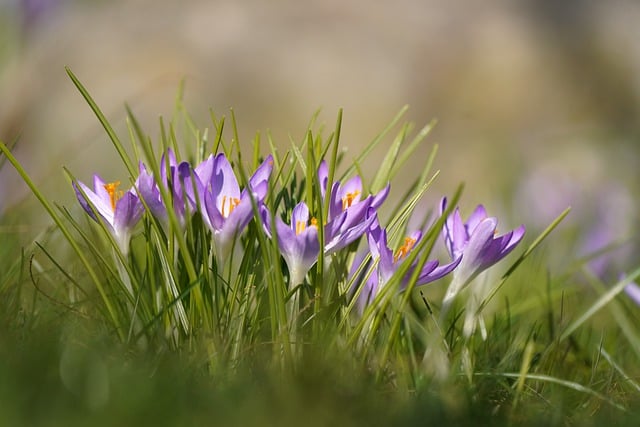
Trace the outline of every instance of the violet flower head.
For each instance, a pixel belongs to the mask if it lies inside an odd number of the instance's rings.
[[[343,186],[339,181],[333,183],[329,199],[327,223],[324,230],[325,252],[330,254],[346,246],[364,234],[371,226],[375,218],[370,213],[371,208],[376,209],[383,203],[389,192],[389,185],[375,195],[370,195],[362,200],[362,180],[358,175],[346,181]],[[322,161],[318,170],[318,176],[320,184],[321,196],[325,198],[328,181],[328,168],[326,162]]]
[[[132,188],[125,192],[117,191],[120,181],[105,183],[98,175],[94,175],[94,191],[79,181],[73,183],[74,189],[79,202],[83,208],[94,220],[98,221],[95,212],[102,218],[114,237],[122,253],[126,255],[129,249],[129,243],[133,229],[143,214],[143,206]]]
[[[310,218],[308,207],[303,201],[293,208],[290,226],[286,224],[279,218],[275,217],[275,225],[279,248],[288,268],[290,277],[290,284],[292,287],[303,282],[307,273],[316,262],[319,254],[320,248],[318,237],[317,221],[313,218]],[[264,204],[261,208],[261,215],[265,231],[269,237],[272,237],[271,228],[271,218],[268,210]]]
[[[480,273],[499,261],[512,251],[523,238],[526,229],[523,225],[503,235],[497,236],[497,219],[493,217],[488,217],[485,209],[482,205],[478,205],[466,222],[463,222],[458,208],[446,219],[443,230],[445,244],[453,260],[462,254],[463,258],[446,293],[444,306],[448,306],[456,295]],[[441,207],[441,213],[446,210],[446,198],[442,198]]]
[[[241,191],[231,165],[223,153],[210,157],[195,168],[195,172],[199,199],[201,204],[201,214],[206,225],[212,231],[214,241],[219,257],[223,260],[228,254],[231,249],[235,236],[243,231],[253,217],[252,197],[258,205],[262,203],[268,192],[268,182],[273,166],[273,156],[268,156],[255,172],[249,181],[249,187]]]
[[[370,195],[363,199],[363,193],[362,179],[356,175],[345,182],[344,185],[337,181],[333,182],[329,200],[329,212],[328,220],[330,221],[338,216],[345,211],[362,203],[368,203],[370,207],[377,209],[385,200],[388,195],[390,189],[389,185],[375,195]],[[318,176],[320,184],[321,196],[324,198],[326,194],[328,182],[328,166],[323,159],[318,169]]]
[[[374,213],[374,222],[367,234],[370,252],[376,267],[369,277],[360,293],[356,304],[360,313],[372,301],[382,288],[391,280],[393,276],[422,238],[422,232],[418,230],[406,237],[402,245],[394,252],[388,247],[386,230],[381,228]],[[462,255],[458,255],[451,263],[440,265],[438,260],[430,260],[423,264],[414,286],[422,286],[444,277],[455,269],[461,263]],[[411,265],[405,275],[400,279],[399,290],[405,290],[410,279],[416,268],[417,260]]]
[[[172,201],[172,207],[178,220],[179,226],[184,229],[187,219],[195,209],[195,200],[188,196],[193,193],[191,180],[192,174],[192,168],[188,162],[178,163],[172,150],[168,149],[162,157],[160,167],[160,179],[156,180],[153,174],[149,173],[143,163],[139,164],[139,175],[136,181],[136,186],[140,195],[153,216],[158,219],[165,230],[169,228],[169,217],[166,206],[162,198],[159,185],[163,185]]]

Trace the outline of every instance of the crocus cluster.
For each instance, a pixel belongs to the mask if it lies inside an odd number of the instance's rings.
[[[348,181],[343,185],[339,182],[333,183],[329,197],[329,201],[327,221],[323,226],[324,246],[322,250],[323,256],[327,256],[347,246],[362,236],[373,224],[375,217],[371,212],[381,205],[386,198],[389,191],[389,185],[377,194],[362,198],[362,180],[357,176]],[[275,217],[275,233],[278,239],[278,244],[289,270],[291,286],[302,283],[307,273],[316,262],[321,251],[318,235],[318,220],[310,216],[308,206],[302,201],[293,208],[290,225],[285,224],[280,218]],[[321,197],[326,197],[328,178],[328,168],[324,160],[320,165],[318,171],[318,177],[320,185]],[[265,231],[270,238],[273,234],[271,215],[267,208],[263,206],[261,212]]]
[[[248,189],[240,190],[237,179],[227,158],[223,154],[213,155],[194,167],[186,161],[178,162],[173,151],[169,149],[162,157],[159,169],[160,175],[157,179],[141,161],[139,168],[139,174],[133,187],[125,192],[118,191],[119,182],[106,183],[98,176],[94,175],[94,191],[79,181],[74,186],[79,202],[88,214],[95,220],[101,219],[112,233],[121,251],[127,254],[132,231],[140,219],[145,207],[167,232],[171,223],[170,209],[175,217],[180,229],[184,229],[189,218],[198,211],[201,215],[204,222],[211,231],[217,255],[223,259],[227,256],[235,237],[246,227],[253,215],[251,197],[259,204],[266,198],[268,181],[272,169],[273,161],[271,156],[267,157],[250,179]]]
[[[426,285],[453,272],[453,278],[442,303],[445,310],[456,295],[480,273],[500,260],[513,250],[523,237],[525,230],[522,226],[503,235],[497,235],[497,218],[488,217],[483,205],[479,205],[464,223],[457,207],[444,221],[443,238],[451,260],[442,264],[437,260],[429,260],[418,265],[419,256],[409,256],[418,246],[423,236],[421,229],[411,232],[395,251],[389,247],[386,230],[379,224],[377,211],[389,194],[389,185],[376,194],[364,195],[361,177],[355,176],[343,182],[335,181],[329,189],[328,165],[323,160],[317,170],[320,197],[329,202],[324,212],[313,213],[303,201],[292,207],[289,225],[277,213],[271,212],[264,202],[269,190],[269,181],[274,161],[269,155],[250,177],[246,188],[241,189],[229,161],[224,154],[212,155],[194,167],[188,162],[178,162],[173,151],[168,150],[162,157],[156,178],[141,161],[138,175],[133,186],[125,191],[118,191],[119,182],[106,183],[96,174],[92,190],[81,182],[73,183],[80,204],[94,220],[103,222],[124,254],[128,252],[129,242],[134,228],[146,209],[165,232],[174,229],[183,230],[192,215],[199,213],[211,232],[216,258],[219,262],[228,258],[235,239],[253,218],[254,204],[257,208],[264,232],[270,238],[275,238],[288,269],[290,288],[303,283],[307,274],[320,257],[329,257],[365,236],[370,256],[366,265],[362,264],[364,257],[359,256],[352,266],[352,271],[361,271],[357,278],[352,276],[354,284],[350,293],[356,297],[356,305],[360,314],[401,269],[403,276],[397,278],[400,292],[406,288],[411,277],[416,277],[415,286]],[[447,200],[441,201],[441,215],[447,211]],[[322,227],[322,248],[318,228]]]

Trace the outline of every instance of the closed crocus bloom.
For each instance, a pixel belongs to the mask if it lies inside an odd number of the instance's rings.
[[[261,204],[268,192],[268,181],[273,165],[272,156],[268,156],[255,172],[249,181],[249,187],[241,191],[237,180],[230,163],[223,153],[210,157],[195,168],[195,173],[197,180],[198,195],[201,205],[201,214],[206,225],[212,231],[214,242],[220,259],[226,258],[232,246],[235,236],[244,229],[253,217],[252,196],[257,204]]]
[[[133,229],[143,214],[143,206],[139,199],[132,189],[125,192],[118,191],[119,181],[107,183],[102,180],[98,175],[94,175],[94,191],[81,182],[74,183],[74,189],[79,202],[85,211],[95,220],[99,220],[95,213],[104,221],[114,237],[122,253],[126,255],[129,249],[129,243]]]
[[[275,225],[279,248],[288,268],[290,277],[290,284],[292,287],[302,283],[307,273],[316,262],[319,254],[320,248],[318,236],[317,222],[315,218],[310,218],[308,207],[302,202],[295,206],[292,212],[291,221],[289,225],[285,224],[280,218],[275,217]],[[266,207],[262,205],[261,210],[261,214],[265,230],[268,236],[272,238],[271,227],[271,219],[270,214]]]
[[[493,217],[488,217],[484,207],[480,204],[469,217],[467,221],[463,223],[458,207],[445,221],[443,232],[445,244],[452,258],[455,258],[462,255],[463,259],[454,274],[454,278],[448,289],[443,302],[443,307],[448,307],[457,294],[479,274],[499,261],[512,251],[523,238],[526,229],[523,225],[502,235],[497,235],[497,219]],[[446,210],[446,198],[442,198],[441,207],[441,213]]]

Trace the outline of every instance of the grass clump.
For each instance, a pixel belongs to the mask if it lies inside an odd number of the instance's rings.
[[[374,175],[366,180],[361,172],[370,154],[398,127],[404,110],[350,163],[340,148],[341,113],[328,136],[312,122],[304,139],[281,151],[269,137],[264,143],[258,134],[248,147],[240,143],[235,120],[211,115],[211,128],[198,129],[178,99],[173,121],[160,120],[160,139],[154,143],[128,109],[130,147],[120,139],[80,81],[67,71],[107,132],[127,171],[127,178],[109,182],[96,175],[89,186],[64,169],[81,208],[59,206],[40,191],[6,145],[0,143],[3,158],[17,169],[54,223],[16,257],[4,257],[5,274],[0,278],[2,302],[2,422],[43,426],[53,419],[81,425],[90,417],[102,424],[201,424],[214,420],[222,424],[291,425],[412,425],[429,421],[454,425],[489,423],[497,425],[596,425],[606,420],[631,422],[638,399],[636,307],[619,293],[640,274],[637,270],[611,288],[595,279],[590,283],[598,296],[590,301],[573,274],[552,275],[544,268],[545,256],[537,249],[568,213],[568,209],[538,236],[525,236],[524,225],[499,235],[496,220],[480,205],[462,220],[462,186],[426,213],[420,209],[439,172],[433,170],[436,146],[411,185],[396,190],[394,180],[406,160],[423,148],[432,123],[412,136],[412,124],[401,125]],[[504,263],[502,275],[495,275],[496,263]]]

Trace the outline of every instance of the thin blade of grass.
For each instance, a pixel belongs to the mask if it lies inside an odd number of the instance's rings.
[[[560,337],[560,341],[566,339],[578,329],[582,325],[592,317],[601,309],[608,304],[621,292],[622,292],[627,285],[640,277],[640,268],[638,268],[629,275],[617,283],[601,296],[577,319],[571,324],[567,328]]]
[[[71,70],[69,67],[65,66],[65,69],[68,75],[76,87],[80,92],[104,128],[126,167],[128,171],[132,176],[136,176],[136,169],[130,157],[127,153],[124,147],[113,128],[87,90]]]

